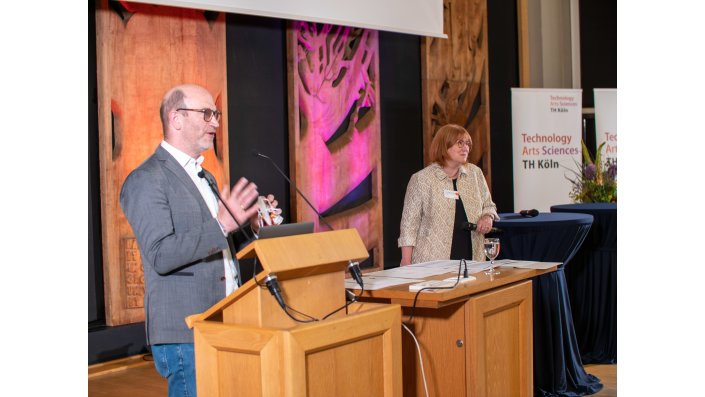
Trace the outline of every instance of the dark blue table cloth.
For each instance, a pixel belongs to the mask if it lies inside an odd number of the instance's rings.
[[[533,298],[534,396],[565,396],[572,397],[597,393],[603,386],[598,378],[585,372],[580,356],[573,324],[564,271],[565,267],[581,245],[587,235],[593,220],[592,215],[561,213],[540,213],[537,217],[526,218],[517,214],[503,213],[493,225],[503,231],[498,235],[501,245],[499,259],[529,260],[551,262],[562,262],[557,271],[536,277],[532,280]]]
[[[565,271],[575,330],[583,363],[617,363],[617,203],[581,203],[551,206],[551,213],[583,213],[592,215],[594,219],[593,224],[584,242]]]

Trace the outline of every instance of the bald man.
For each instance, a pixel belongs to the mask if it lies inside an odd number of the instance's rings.
[[[172,88],[164,95],[160,108],[160,115],[164,138],[153,154],[143,163],[129,174],[121,189],[120,204],[136,236],[141,256],[145,279],[145,307],[147,342],[151,347],[157,371],[168,380],[169,396],[196,396],[193,333],[186,325],[184,317],[205,311],[239,286],[239,268],[234,256],[235,238],[241,243],[245,236],[233,236],[240,226],[256,228],[258,191],[255,185],[242,177],[230,190],[225,186],[220,195],[236,219],[231,216],[212,191],[209,182],[215,186],[215,180],[212,174],[202,168],[203,152],[213,147],[221,113],[215,106],[212,95],[203,87],[188,84]],[[273,196],[269,194],[270,203],[277,204]]]

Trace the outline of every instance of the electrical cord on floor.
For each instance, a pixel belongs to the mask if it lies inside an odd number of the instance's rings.
[[[427,384],[421,352],[420,346],[414,334],[406,325],[407,324],[402,323],[403,328],[410,334],[416,346],[416,349],[418,353],[419,361],[425,392],[426,397],[428,397],[428,391]]]

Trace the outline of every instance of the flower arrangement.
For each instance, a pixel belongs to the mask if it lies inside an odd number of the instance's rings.
[[[609,202],[617,202],[617,166],[616,162],[602,162],[601,157],[601,152],[605,143],[602,143],[597,149],[594,162],[584,142],[582,142],[583,164],[577,164],[581,172],[571,171],[575,174],[573,178],[565,177],[572,182],[572,189],[570,196],[574,202],[588,203]]]

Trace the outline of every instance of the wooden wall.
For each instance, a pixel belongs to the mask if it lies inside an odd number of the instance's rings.
[[[213,173],[221,186],[229,182],[227,122],[227,88],[225,65],[225,15],[220,13],[126,2],[101,0],[96,8],[96,39],[98,114],[103,263],[106,321],[109,326],[144,321],[144,279],[138,247],[132,231],[119,205],[120,189],[127,175],[153,153],[163,137],[159,113],[160,102],[165,92],[174,85],[189,82],[204,86],[213,94],[217,107],[224,111],[214,149],[205,153],[204,167]]]
[[[425,37],[421,39],[421,72],[423,117],[424,159],[425,165],[430,163],[429,147],[435,133],[440,127],[448,123],[454,123],[465,127],[470,133],[473,143],[473,147],[469,155],[468,161],[481,167],[491,189],[491,168],[490,135],[488,46],[487,7],[486,0],[444,0],[444,32],[449,39]]]

